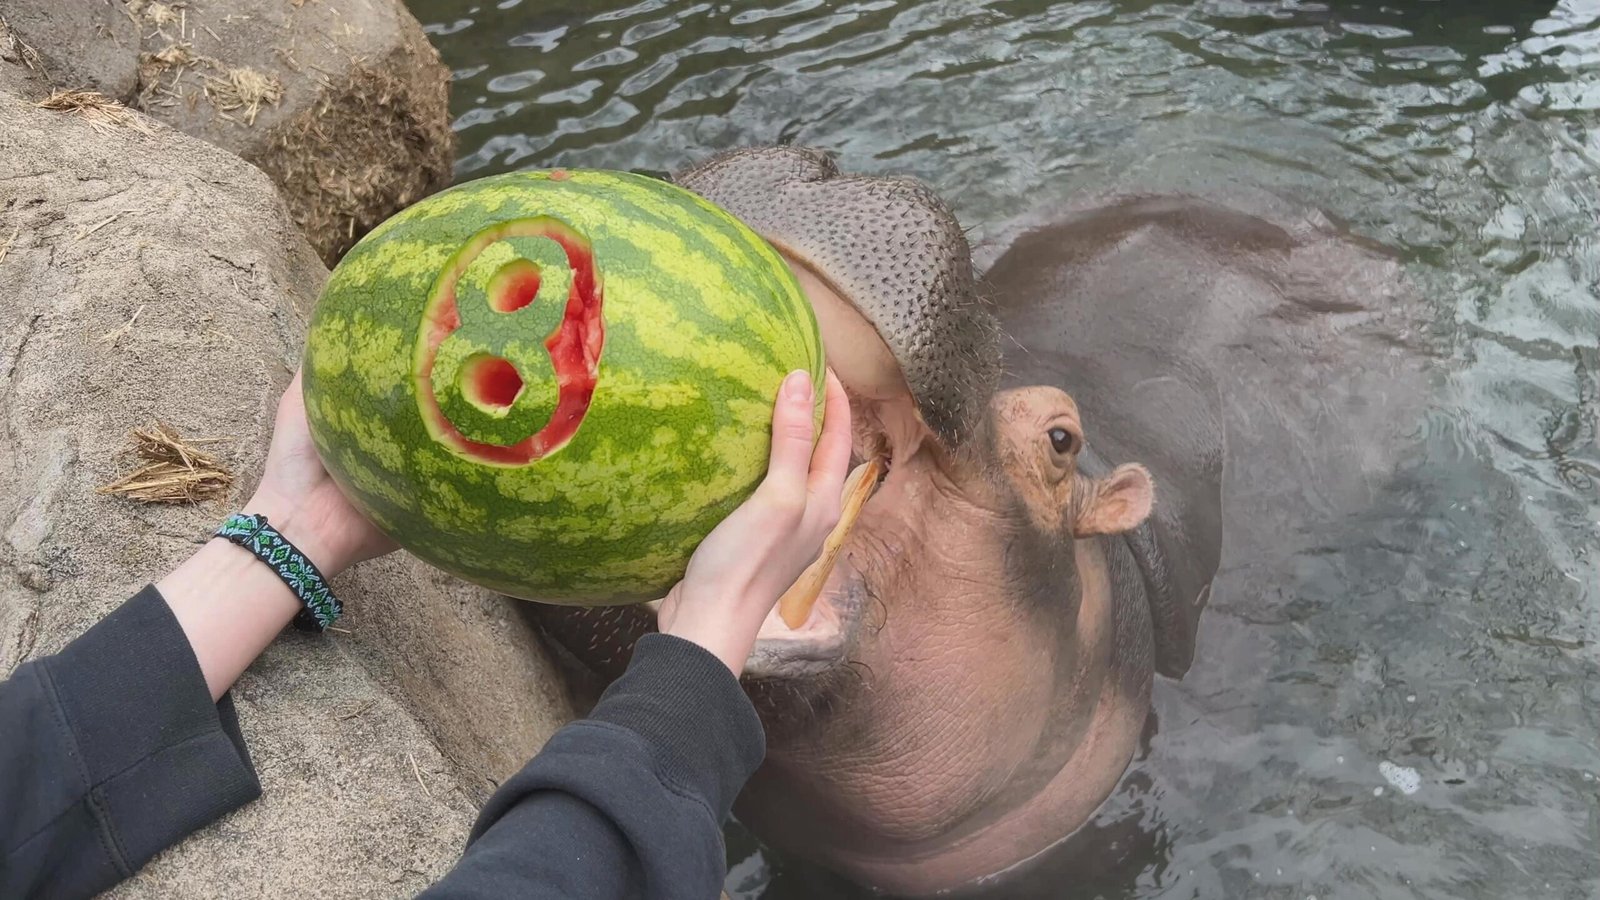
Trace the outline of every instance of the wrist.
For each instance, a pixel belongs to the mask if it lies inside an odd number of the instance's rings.
[[[264,487],[238,510],[243,514],[265,516],[269,524],[317,567],[325,576],[332,577],[347,568],[354,562],[355,554],[348,537],[329,527],[328,518],[306,503],[293,501]]]
[[[681,604],[669,624],[661,629],[662,633],[677,637],[696,644],[723,662],[736,677],[740,676],[754,644],[759,623],[754,627],[736,621],[736,617],[730,617],[725,611],[737,609],[735,604],[696,604],[687,609]],[[723,614],[707,616],[701,613],[701,609],[717,610]]]
[[[221,539],[213,539],[156,585],[188,639],[214,699],[218,699],[277,634],[292,621],[302,607],[297,597],[273,571],[247,550]]]
[[[748,646],[741,653],[738,640],[730,639],[727,635],[711,631],[679,628],[668,630],[662,633],[688,641],[700,647],[723,663],[735,677],[740,677],[749,653]]]

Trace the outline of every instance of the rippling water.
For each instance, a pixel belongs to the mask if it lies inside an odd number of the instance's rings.
[[[1162,731],[1106,809],[1098,850],[1028,896],[1354,898],[1600,898],[1600,600],[1597,596],[1600,346],[1600,0],[1452,2],[986,2],[637,3],[410,0],[454,73],[461,178],[557,163],[665,172],[721,147],[777,140],[831,147],[849,170],[913,173],[938,187],[972,229],[980,265],[993,259],[1017,216],[1110,184],[1210,193],[1264,189],[1290,202],[1318,207],[1401,254],[1410,277],[1433,303],[1450,369],[1429,419],[1430,446],[1365,535],[1282,597],[1221,599],[1207,615],[1207,633],[1253,628],[1276,648],[1276,669],[1235,685],[1202,658],[1190,680],[1156,686]],[[739,897],[849,896],[849,890],[768,855],[735,830],[729,890]]]

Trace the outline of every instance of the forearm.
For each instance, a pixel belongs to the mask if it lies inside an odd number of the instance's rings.
[[[191,646],[213,701],[222,697],[242,673],[292,619],[300,607],[298,600],[274,571],[244,549],[215,538],[157,585]]]
[[[525,768],[499,789],[482,811],[467,851],[456,868],[425,895],[436,900],[520,895],[565,898],[700,898],[716,896],[726,872],[720,828],[736,794],[764,756],[764,739],[753,709],[726,665],[702,648],[662,634],[641,639],[629,670],[607,692],[589,718],[565,726]]]
[[[226,691],[302,607],[274,569],[240,547],[215,538],[155,586],[142,591],[53,656],[32,660],[0,684],[0,897],[79,897],[99,892],[131,874],[157,853],[261,793]],[[242,512],[264,514],[272,526],[327,576],[394,547],[351,507],[322,468],[309,435],[297,376],[279,404],[274,439],[259,488]]]
[[[219,699],[302,608],[300,601],[271,567],[237,545],[215,538],[157,584],[192,647],[213,700]],[[287,503],[258,495],[243,507],[243,512],[266,514],[270,524],[328,576],[346,566],[347,551],[341,551],[339,535],[329,534],[306,514]]]
[[[88,896],[132,874],[156,853],[260,794],[257,782],[226,691],[300,609],[300,601],[271,567],[239,546],[214,538],[154,587],[140,592],[57,654],[27,663],[0,687],[0,779],[0,896]],[[343,566],[338,540],[327,538],[301,509],[257,495],[244,509],[267,514],[272,524],[326,572]]]

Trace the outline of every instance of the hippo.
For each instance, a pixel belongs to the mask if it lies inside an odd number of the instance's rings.
[[[1025,231],[979,280],[965,233],[944,201],[914,178],[849,176],[824,151],[768,146],[721,153],[674,178],[747,223],[783,253],[815,307],[830,361],[853,399],[857,461],[881,460],[882,479],[854,522],[820,596],[795,628],[774,612],[747,664],[745,683],[768,731],[768,758],[737,803],[737,816],[768,844],[873,889],[902,897],[991,890],[1047,857],[1092,820],[1148,737],[1156,678],[1181,679],[1195,661],[1197,629],[1223,573],[1231,590],[1249,588],[1253,563],[1273,556],[1272,539],[1364,501],[1382,480],[1384,434],[1402,426],[1385,392],[1404,393],[1419,371],[1393,261],[1315,218],[1289,227],[1197,197],[1121,195],[1084,201]],[[650,605],[581,610],[529,604],[543,631],[579,666],[606,681],[622,672],[634,641],[654,626]],[[1311,513],[1272,503],[1273,488],[1289,481],[1312,486],[1322,504]]]

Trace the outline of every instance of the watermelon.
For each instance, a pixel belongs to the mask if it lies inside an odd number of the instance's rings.
[[[681,576],[697,543],[751,493],[766,472],[773,400],[786,373],[803,368],[821,385],[824,353],[812,308],[781,256],[749,228],[695,194],[659,180],[620,171],[558,170],[512,173],[463,183],[406,208],[366,236],[335,267],[312,316],[303,366],[304,399],[315,447],[332,477],[361,512],[408,551],[439,569],[506,595],[551,603],[601,605],[659,598]]]

